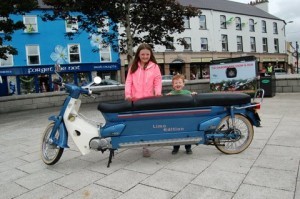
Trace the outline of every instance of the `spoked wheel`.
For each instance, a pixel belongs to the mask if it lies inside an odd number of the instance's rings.
[[[50,143],[49,138],[51,133],[54,126],[54,123],[50,123],[44,132],[42,139],[42,154],[41,154],[43,162],[48,165],[52,165],[59,161],[63,153],[64,149],[65,148],[61,148],[58,146]],[[55,134],[55,136],[59,136],[59,132],[57,131]]]
[[[237,154],[245,150],[250,144],[252,142],[254,133],[252,124],[250,122],[247,118],[241,115],[235,115],[235,133],[232,124],[232,120],[230,116],[225,116],[227,117],[223,118],[218,128],[220,130],[226,134],[227,138],[218,138],[214,139],[214,143],[217,149],[222,152],[226,154]]]

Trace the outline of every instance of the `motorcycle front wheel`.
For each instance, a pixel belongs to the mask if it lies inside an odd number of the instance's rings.
[[[222,152],[226,154],[236,154],[240,153],[246,149],[248,148],[248,147],[251,143],[253,139],[254,133],[253,127],[249,120],[245,117],[242,115],[235,115],[235,130],[233,129],[233,125],[232,120],[230,116],[225,116],[227,117],[223,118],[219,126],[218,125],[218,129],[225,133],[225,138],[218,138],[214,139],[214,143],[217,149]],[[230,136],[233,134],[235,136]]]
[[[44,163],[48,165],[53,165],[57,162],[58,162],[62,155],[64,150],[64,148],[62,148],[56,145],[50,143],[49,139],[50,137],[50,135],[54,126],[54,123],[50,123],[45,130],[43,134],[42,141],[42,152],[41,156]],[[57,130],[55,133],[55,136],[59,137],[59,133]]]

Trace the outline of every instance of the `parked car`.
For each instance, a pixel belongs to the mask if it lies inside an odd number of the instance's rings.
[[[82,86],[82,88],[86,88],[86,89],[90,88],[90,90],[95,91],[100,90],[100,88],[115,87],[123,85],[119,82],[114,80],[108,79],[102,79],[101,83],[99,84],[97,84],[93,82],[91,82],[84,86]]]
[[[162,78],[162,82],[172,82],[173,75],[163,75]]]
[[[274,69],[275,75],[280,75],[287,74],[286,71],[282,68],[276,68]]]

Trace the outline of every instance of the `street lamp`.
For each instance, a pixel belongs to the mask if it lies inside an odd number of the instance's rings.
[[[297,70],[297,74],[299,74],[298,59],[299,61],[299,51],[298,53],[299,46],[297,40],[296,43],[296,64]]]

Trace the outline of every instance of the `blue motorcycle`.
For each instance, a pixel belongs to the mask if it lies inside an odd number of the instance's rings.
[[[132,102],[128,101],[104,102],[99,103],[98,110],[104,117],[105,123],[98,125],[93,124],[79,113],[81,103],[80,96],[85,95],[92,96],[92,90],[59,81],[54,83],[65,88],[65,90],[68,95],[65,100],[58,115],[49,117],[50,123],[43,134],[42,145],[42,159],[45,164],[52,165],[59,161],[65,148],[69,148],[68,143],[68,137],[70,136],[79,150],[83,155],[87,154],[92,150],[104,152],[108,150],[110,154],[107,167],[109,167],[115,150],[122,148],[158,146],[167,146],[193,144],[197,145],[201,144],[210,145],[214,145],[217,149],[226,154],[238,154],[245,150],[250,145],[254,135],[254,131],[253,126],[260,126],[260,119],[257,112],[263,100],[264,92],[262,89],[258,89],[254,96],[253,101],[250,95],[243,93],[203,93],[195,95],[175,95],[147,98]],[[99,84],[102,80],[98,77],[94,81]]]

